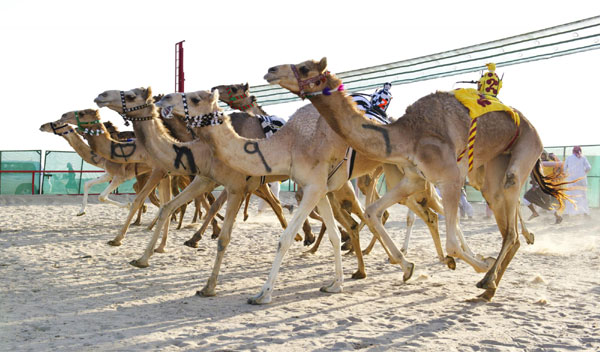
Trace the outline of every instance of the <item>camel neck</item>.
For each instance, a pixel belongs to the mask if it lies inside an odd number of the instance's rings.
[[[99,158],[97,154],[84,142],[80,136],[75,133],[70,133],[62,136],[84,161],[92,165],[99,167],[103,167],[102,163],[105,159],[103,158]]]

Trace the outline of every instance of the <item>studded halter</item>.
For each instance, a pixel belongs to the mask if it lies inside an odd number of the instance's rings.
[[[151,120],[153,116],[139,117],[130,117],[126,114],[133,111],[135,111],[140,110],[148,107],[152,105],[148,103],[145,103],[134,107],[128,108],[126,106],[125,95],[125,91],[120,91],[121,100],[122,104],[122,108],[123,112],[118,114],[120,114],[121,115],[125,122],[124,121],[125,126],[129,126],[129,121],[133,122],[140,121],[144,121]]]
[[[345,88],[343,84],[341,84],[337,87],[333,89],[326,87],[320,92],[315,92],[305,93],[304,89],[307,87],[313,88],[317,85],[319,85],[314,83],[323,83],[323,84],[327,82],[327,78],[330,74],[330,72],[326,71],[317,76],[303,80],[301,79],[297,68],[295,65],[291,65],[292,72],[293,72],[297,81],[300,92],[296,94],[302,99],[309,98],[319,95],[331,95],[332,92],[337,91],[343,91]]]
[[[184,111],[184,119],[187,125],[189,131],[193,133],[191,128],[196,127],[203,127],[211,125],[222,124],[223,122],[222,116],[225,115],[220,111],[216,111],[206,114],[202,115],[190,116],[188,107],[187,98],[185,93],[180,93],[182,96],[182,100]]]

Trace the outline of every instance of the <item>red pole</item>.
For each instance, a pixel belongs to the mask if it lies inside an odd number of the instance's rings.
[[[186,40],[176,43],[176,75],[177,79],[176,86],[176,92],[185,92],[184,85],[185,78],[184,75],[184,64],[183,59],[184,57],[183,44]]]

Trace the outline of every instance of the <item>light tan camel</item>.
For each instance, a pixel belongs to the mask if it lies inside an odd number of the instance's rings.
[[[97,178],[86,182],[84,185],[84,194],[81,208],[76,216],[84,215],[87,203],[87,199],[89,191],[92,186],[106,182],[111,182],[99,195],[98,199],[103,202],[125,208],[131,205],[109,199],[108,195],[124,182],[141,174],[148,173],[151,169],[144,164],[121,164],[112,162],[96,154],[81,138],[69,124],[56,124],[54,121],[41,125],[40,130],[44,132],[53,133],[64,138],[83,160],[90,164],[105,170],[104,174]]]
[[[334,248],[336,273],[333,283],[321,289],[328,292],[340,292],[343,279],[341,271],[339,236],[336,228],[330,230],[333,220],[329,202],[324,196],[327,192],[335,190],[347,184],[348,175],[341,166],[347,153],[347,144],[328,127],[318,114],[311,113],[306,109],[314,111],[313,107],[309,105],[298,110],[280,130],[270,138],[261,140],[241,138],[231,127],[229,116],[223,116],[216,104],[219,92],[215,90],[212,94],[203,90],[188,95],[198,101],[187,107],[192,114],[197,114],[193,124],[212,127],[201,129],[202,136],[208,139],[212,147],[219,158],[241,172],[253,175],[288,173],[293,180],[303,188],[304,196],[288,227],[282,234],[271,273],[261,292],[256,296],[249,299],[249,303],[256,304],[268,303],[271,299],[272,288],[283,256],[291,244],[290,231],[297,229],[316,204],[327,226],[329,236]],[[351,178],[372,172],[380,163],[357,154]],[[157,105],[168,106],[178,113],[182,113],[184,106],[179,95],[171,94],[165,96]],[[355,275],[364,275],[364,267],[357,237],[353,237],[352,241],[359,264],[359,270]],[[414,264],[403,261],[404,279],[410,278]],[[383,239],[385,244],[384,248],[393,243],[389,237]],[[397,254],[392,258],[400,258]],[[224,122],[224,127],[219,126]]]
[[[152,254],[154,246],[161,231],[162,224],[166,224],[171,213],[180,206],[198,195],[214,189],[216,183],[220,183],[225,187],[227,194],[227,208],[223,228],[218,240],[218,251],[210,278],[199,294],[209,296],[214,295],[217,278],[224,253],[229,242],[236,215],[247,192],[255,190],[261,185],[261,177],[248,177],[229,168],[219,160],[213,157],[209,146],[203,141],[199,139],[186,143],[181,143],[170,136],[159,117],[158,112],[152,101],[150,88],[146,89],[135,89],[128,91],[107,91],[101,94],[94,100],[99,107],[108,107],[122,114],[127,120],[132,121],[138,142],[142,143],[152,156],[157,165],[173,173],[197,174],[194,181],[180,194],[161,208],[157,227],[149,244],[143,256],[131,264],[141,267],[148,266],[148,259]],[[256,130],[257,125],[252,123],[249,119],[244,117],[239,120],[245,134],[263,136],[262,130]],[[284,179],[285,175],[268,177],[263,181],[270,182]]]
[[[451,93],[439,92],[423,97],[407,108],[405,115],[392,124],[384,126],[374,124],[355,108],[344,92],[341,80],[326,71],[327,61],[325,57],[319,61],[306,61],[296,65],[281,65],[270,68],[264,78],[271,84],[277,84],[303,97],[308,97],[330,126],[353,147],[372,158],[402,166],[407,164],[415,166],[426,179],[439,186],[442,195],[447,233],[446,248],[449,255],[463,259],[479,271],[488,271],[484,277],[476,286],[485,290],[478,298],[488,301],[494,296],[499,282],[512,258],[519,248],[518,221],[519,192],[532,169],[544,191],[554,194],[559,200],[564,199],[563,189],[548,182],[540,173],[539,159],[542,149],[542,144],[536,130],[521,113],[518,127],[507,112],[491,112],[479,117],[474,148],[474,165],[472,171],[467,172],[467,159],[457,163],[457,157],[466,147],[471,119],[466,108]],[[492,262],[473,256],[461,246],[457,237],[457,212],[460,190],[468,173],[470,185],[480,190],[493,211],[503,239],[499,256]],[[396,188],[366,210],[368,216],[376,225],[380,210],[395,199],[404,195],[402,188]]]

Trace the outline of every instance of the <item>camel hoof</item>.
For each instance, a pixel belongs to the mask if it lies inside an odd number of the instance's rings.
[[[119,241],[113,240],[111,240],[106,243],[112,246],[121,246],[121,242]]]
[[[157,253],[164,253],[167,251],[163,248],[159,248],[161,247],[154,249],[154,252]]]
[[[294,239],[295,239],[296,242],[298,242],[303,240],[302,236],[298,234],[296,234]]]
[[[248,298],[247,303],[253,305],[258,305],[267,304],[271,302],[271,298],[270,295],[265,295],[262,291],[256,296],[255,296]]]
[[[129,263],[130,264],[133,266],[140,268],[145,268],[149,267],[149,265],[146,261],[146,263],[144,263],[138,260],[134,260]]]
[[[249,215],[244,215],[243,221],[245,222],[249,217]]]
[[[473,303],[490,303],[495,294],[496,289],[487,289],[486,291],[474,298],[466,300],[468,301],[466,302]]]
[[[455,270],[456,268],[456,263],[453,257],[447,256],[446,255],[445,262],[447,265],[451,270]]]
[[[304,239],[304,246],[309,246],[315,242],[315,240],[314,235],[312,238],[308,238],[308,237]]]
[[[82,216],[86,214],[86,212],[84,211],[82,211],[77,214],[75,215],[78,216]]]
[[[486,291],[491,289],[495,291],[497,287],[497,286],[494,279],[488,278],[487,274],[483,279],[476,284],[477,287],[482,289],[486,289]]]
[[[216,295],[216,294],[215,290],[207,289],[205,286],[203,289],[196,292],[197,297],[198,296],[205,297],[212,297]]]
[[[357,279],[355,280],[362,279],[366,278],[367,274],[363,271],[357,271],[352,275],[352,279]]]
[[[342,286],[340,283],[333,281],[330,285],[321,287],[320,290],[321,292],[330,293],[340,293],[343,291]]]
[[[405,282],[411,278],[413,274],[415,265],[413,264],[415,263],[409,263],[407,269],[408,269],[403,275],[403,281]]]
[[[198,242],[196,241],[197,242],[190,240],[188,240],[184,242],[184,245],[192,248],[198,248]]]
[[[351,251],[353,247],[352,248],[352,244],[348,241],[349,242],[345,242],[341,247],[341,250],[346,250]]]
[[[526,243],[530,245],[533,245],[535,241],[535,236],[534,234],[530,232],[529,235],[529,237],[526,237]]]
[[[211,235],[211,239],[216,240],[214,239],[218,239],[218,238],[220,234],[221,233],[214,233]]]

